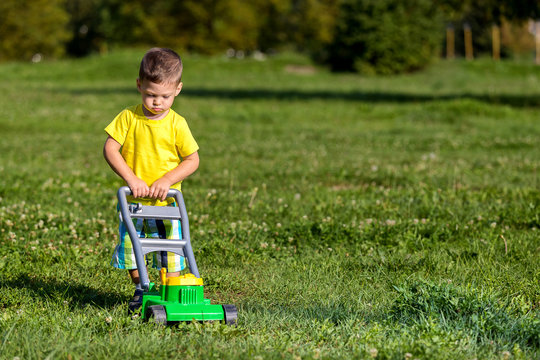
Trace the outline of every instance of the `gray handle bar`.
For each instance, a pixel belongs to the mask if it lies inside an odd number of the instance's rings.
[[[152,206],[130,206],[127,201],[127,196],[132,195],[131,189],[127,186],[122,186],[117,193],[122,220],[130,236],[132,242],[141,284],[144,289],[148,291],[149,285],[149,280],[144,257],[148,252],[157,251],[169,251],[177,253],[180,251],[186,256],[190,271],[197,277],[200,277],[190,242],[189,222],[182,192],[176,189],[170,189],[166,197],[174,198],[178,207]],[[160,241],[139,238],[132,220],[134,218],[141,218],[145,219],[150,218],[157,219],[180,220],[181,224],[181,239],[172,240],[168,241],[162,238]]]

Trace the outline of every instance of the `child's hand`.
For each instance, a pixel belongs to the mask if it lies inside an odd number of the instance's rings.
[[[149,194],[150,190],[148,186],[144,181],[139,178],[136,177],[131,180],[126,182],[128,185],[132,192],[133,197],[136,198],[147,197]]]
[[[167,198],[167,195],[172,184],[172,182],[166,177],[168,176],[163,176],[163,177],[157,180],[150,186],[149,193],[149,197],[159,199],[163,201]]]

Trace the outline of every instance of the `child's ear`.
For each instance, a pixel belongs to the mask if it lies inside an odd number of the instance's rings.
[[[180,82],[177,87],[176,91],[176,95],[174,96],[176,96],[181,92],[183,85],[183,84],[184,83]]]
[[[141,89],[141,83],[139,78],[136,79],[137,88],[140,92]]]

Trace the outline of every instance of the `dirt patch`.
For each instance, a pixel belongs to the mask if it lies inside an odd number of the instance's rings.
[[[316,68],[312,66],[304,65],[286,65],[285,68],[285,72],[290,73],[304,75],[312,75],[316,73]]]

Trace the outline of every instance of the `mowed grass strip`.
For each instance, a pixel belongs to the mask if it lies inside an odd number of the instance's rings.
[[[540,161],[540,69],[527,63],[505,61],[439,62],[424,72],[391,77],[372,77],[330,73],[293,53],[269,58],[264,61],[185,56],[184,89],[173,107],[188,120],[201,149],[201,168],[183,186],[190,219],[193,245],[208,297],[216,302],[237,304],[240,324],[236,329],[219,324],[186,324],[165,329],[126,314],[132,289],[126,274],[108,264],[117,238],[116,191],[121,182],[102,159],[103,129],[121,109],[140,101],[135,82],[142,50],[122,50],[103,56],[36,64],[14,63],[0,65],[3,116],[0,120],[0,349],[3,359],[143,358],[314,359],[349,358],[415,359],[536,358],[540,355],[540,210],[538,169]]]

